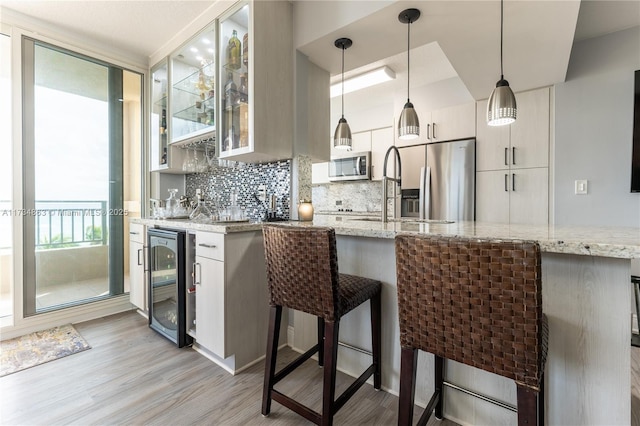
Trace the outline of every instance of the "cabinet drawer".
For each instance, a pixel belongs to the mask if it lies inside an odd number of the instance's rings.
[[[129,241],[134,242],[145,244],[145,226],[141,224],[131,223],[129,226]]]
[[[205,232],[196,232],[196,255],[217,260],[224,261],[224,234]]]

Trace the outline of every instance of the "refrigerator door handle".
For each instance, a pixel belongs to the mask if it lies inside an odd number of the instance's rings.
[[[421,167],[420,181],[419,204],[419,209],[420,219],[429,219],[430,203],[430,167]]]

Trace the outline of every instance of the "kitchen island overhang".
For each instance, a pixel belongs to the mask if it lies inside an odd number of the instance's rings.
[[[631,368],[630,357],[631,311],[630,259],[640,258],[640,229],[607,227],[569,227],[510,225],[476,222],[438,223],[362,221],[346,216],[316,215],[313,222],[289,222],[296,225],[313,226],[331,226],[336,230],[340,272],[358,275],[382,281],[382,387],[393,394],[398,393],[400,362],[399,330],[397,311],[395,255],[394,237],[400,233],[415,233],[505,239],[525,239],[538,241],[542,250],[543,312],[548,316],[550,329],[549,350],[545,375],[547,423],[560,425],[579,424],[631,424]],[[463,424],[514,424],[518,421],[515,413],[452,389],[444,388],[445,417]],[[476,369],[450,361],[445,368],[448,381],[513,405],[516,401],[516,387],[513,381]],[[369,322],[369,306],[361,306],[348,314],[341,323],[340,341],[352,346],[369,349],[366,339]],[[183,221],[137,219],[148,226],[174,227],[228,233],[261,229],[260,223],[228,224],[194,224]],[[289,343],[294,349],[303,351],[315,344],[317,337],[317,324],[302,313],[295,312]],[[416,390],[416,402],[424,405],[433,388],[433,356],[420,353]],[[338,369],[354,376],[370,363],[370,357],[360,352],[341,347],[338,362]]]

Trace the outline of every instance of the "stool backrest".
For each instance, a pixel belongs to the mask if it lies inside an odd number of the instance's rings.
[[[338,297],[338,270],[335,232],[333,228],[280,225],[264,225],[263,229],[267,276],[270,304],[284,306],[333,321],[335,316]]]
[[[401,347],[415,348],[507,377],[536,389],[541,379],[545,351],[542,347],[543,326],[541,280],[541,257],[539,245],[532,241],[513,241],[441,236],[400,235],[395,238],[396,251],[397,285]]]

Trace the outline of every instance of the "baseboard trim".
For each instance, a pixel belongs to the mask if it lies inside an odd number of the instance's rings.
[[[20,319],[13,325],[0,328],[1,340],[5,340],[42,330],[71,323],[76,324],[135,309],[135,308],[130,302],[128,293],[123,295],[103,300],[35,315]]]

